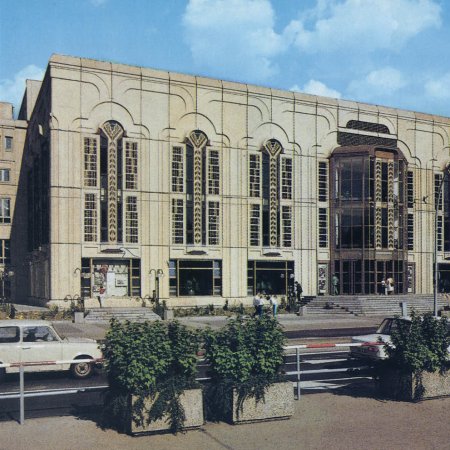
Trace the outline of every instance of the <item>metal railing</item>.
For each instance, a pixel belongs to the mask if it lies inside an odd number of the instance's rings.
[[[24,381],[25,367],[61,365],[85,363],[91,363],[93,364],[100,363],[104,360],[98,358],[94,359],[88,358],[90,359],[63,360],[49,361],[17,362],[0,364],[0,368],[19,368],[19,394],[8,394],[0,396],[0,399],[4,399],[19,398],[20,420],[20,424],[23,425],[25,421],[25,397],[35,397],[49,395],[59,395],[68,394],[67,390],[56,391],[51,393],[37,392],[29,392],[25,393]],[[81,389],[86,390],[86,387]]]
[[[31,362],[19,362],[0,364],[0,368],[5,368],[12,367],[19,368],[19,384],[20,382],[19,394],[6,394],[0,395],[0,400],[19,398],[20,402],[20,425],[24,424],[25,418],[25,398],[32,397],[37,397],[53,395],[63,395],[97,389],[106,389],[110,386],[102,386],[62,389],[50,391],[37,391],[25,392],[24,381],[25,367],[52,365],[62,365],[84,363],[90,363],[94,364],[103,362],[103,359],[77,359],[75,360],[41,361]],[[289,345],[284,347],[285,356],[291,356],[295,354],[296,371],[286,371],[285,375],[293,375],[297,377],[295,383],[297,390],[296,400],[300,400],[301,392],[300,385],[301,379],[301,375],[305,373],[343,372],[349,370],[348,368],[336,369],[323,369],[319,371],[301,371],[301,350],[310,349],[344,348],[383,345],[381,342],[368,342],[364,343],[327,343],[311,344]],[[207,381],[211,379],[210,377],[198,377],[196,381]],[[199,358],[198,362],[206,362],[206,358]],[[367,369],[367,365],[352,369]],[[289,353],[294,350],[296,353]]]

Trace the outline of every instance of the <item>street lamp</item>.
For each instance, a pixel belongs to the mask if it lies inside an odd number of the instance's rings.
[[[12,278],[15,274],[13,270],[11,270],[7,271],[6,268],[0,268],[0,278],[2,285],[1,297],[3,302],[5,302],[5,285],[6,281]]]
[[[439,206],[441,201],[443,186],[447,178],[450,173],[450,161],[445,166],[443,171],[443,175],[440,181],[438,192],[438,196],[437,201],[435,205],[435,217],[434,240],[434,284],[433,288],[434,300],[433,307],[434,305],[434,316],[437,317],[438,313],[437,293],[438,287],[438,264],[437,260],[438,244],[438,224]]]
[[[162,269],[150,269],[149,274],[150,275],[154,274],[155,278],[155,287],[154,294],[153,296],[156,301],[159,301],[159,297],[160,277],[161,279],[164,275],[164,273]]]

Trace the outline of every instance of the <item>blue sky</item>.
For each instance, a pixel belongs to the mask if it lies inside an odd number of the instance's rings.
[[[174,71],[340,98],[450,116],[450,2],[443,0],[0,0],[1,11],[0,20],[0,100],[19,105],[26,78],[41,79],[51,53],[59,53]]]

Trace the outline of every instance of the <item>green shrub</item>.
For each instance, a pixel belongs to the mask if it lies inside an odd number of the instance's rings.
[[[196,355],[199,345],[198,334],[175,321],[166,324],[160,321],[139,323],[121,323],[113,319],[106,335],[103,352],[110,388],[110,392],[105,401],[106,421],[120,430],[125,431],[124,425],[130,418],[139,426],[161,418],[167,413],[169,414],[171,429],[175,432],[181,429],[185,418],[184,412],[178,398],[184,390],[197,386],[195,379],[196,373]],[[145,414],[144,401],[149,396],[156,399],[149,412]],[[132,409],[127,400],[131,395],[137,398]]]
[[[219,331],[207,330],[204,334],[206,357],[210,364],[210,372],[212,380],[206,393],[207,415],[210,419],[215,420],[228,417],[230,413],[231,397],[234,388],[238,393],[238,415],[245,398],[254,397],[259,401],[264,398],[264,392],[271,384],[282,379],[280,371],[284,359],[283,350],[285,337],[278,322],[271,317],[265,315],[264,317],[245,320],[241,317],[229,320],[226,326]]]

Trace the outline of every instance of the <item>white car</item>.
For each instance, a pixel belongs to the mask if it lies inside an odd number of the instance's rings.
[[[97,343],[94,339],[80,338],[61,338],[49,322],[41,320],[0,320],[0,364],[8,364],[22,362],[52,362],[53,364],[27,366],[25,370],[37,372],[50,371],[70,370],[73,376],[77,378],[88,378],[93,372],[95,363],[83,362],[77,363],[55,364],[54,361],[68,361],[80,359],[88,359],[101,360],[102,354]],[[0,380],[5,373],[19,372],[19,366],[0,368]]]
[[[391,335],[398,327],[400,322],[411,322],[411,317],[391,317],[383,320],[375,334],[364,335],[360,336],[352,337],[352,343],[360,343],[364,344],[363,346],[351,347],[349,357],[354,358],[376,360],[385,359],[387,358],[387,354],[384,348],[384,343],[391,343]],[[450,352],[450,346],[449,348],[449,354]]]

